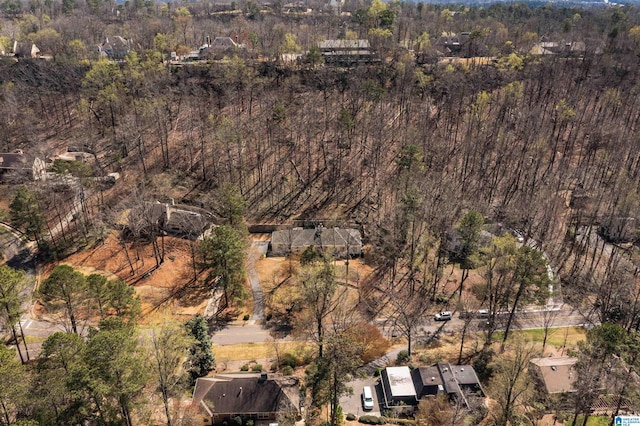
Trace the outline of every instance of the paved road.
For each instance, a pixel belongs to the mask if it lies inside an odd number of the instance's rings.
[[[567,305],[562,305],[561,308],[552,308],[551,310],[537,309],[532,309],[521,312],[517,312],[514,322],[512,324],[512,330],[542,329],[546,324],[551,328],[556,328],[591,325],[593,322],[582,314]],[[462,330],[464,323],[456,313],[451,321],[441,322],[434,321],[432,316],[422,324],[417,327],[416,340],[434,333],[448,331],[448,332]],[[388,337],[399,337],[398,330],[394,331],[395,327],[387,321],[381,319],[375,322],[381,329],[384,335]],[[477,319],[473,319],[470,330],[478,330],[483,320]],[[502,329],[499,325],[497,329]]]
[[[212,340],[214,344],[221,345],[228,345],[252,343],[262,343],[270,341],[272,339],[268,330],[263,328],[261,325],[247,322],[244,326],[242,323],[233,323],[222,329],[216,332],[212,336]]]

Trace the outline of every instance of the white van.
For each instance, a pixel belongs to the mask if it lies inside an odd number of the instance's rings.
[[[361,396],[362,398],[363,409],[369,411],[367,410],[372,410],[374,407],[374,402],[373,397],[372,390],[370,386],[365,386],[363,389]]]

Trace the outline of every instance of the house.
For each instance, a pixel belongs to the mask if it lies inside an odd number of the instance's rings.
[[[450,400],[457,402],[467,408],[478,406],[482,401],[485,395],[476,373],[472,366],[468,365],[452,365],[449,363],[441,362],[428,367],[418,367],[411,371],[412,378],[418,399],[431,395],[446,394]]]
[[[417,405],[418,400],[410,369],[406,366],[388,367],[381,372],[381,379],[384,402],[383,403],[385,407],[401,406],[408,405],[413,406]]]
[[[25,176],[32,180],[46,180],[46,164],[42,159],[26,154],[21,151],[13,153],[0,153],[0,177],[7,173],[12,173]]]
[[[544,41],[535,44],[530,51],[530,54],[535,55],[553,55],[559,52],[559,43],[555,42],[550,42]]]
[[[222,59],[226,55],[230,55],[239,50],[244,48],[244,46],[235,42],[231,37],[216,37],[210,43],[207,36],[207,42],[199,48],[199,59]]]
[[[99,53],[103,55],[112,60],[124,60],[131,50],[132,40],[124,38],[120,36],[110,36],[105,38],[103,42],[99,47]]]
[[[460,54],[470,41],[470,32],[463,32],[459,34],[449,34],[445,33],[434,43],[434,48],[438,51],[448,56],[451,55],[456,55]]]
[[[576,374],[574,367],[578,360],[574,357],[563,356],[559,357],[531,358],[530,362],[530,366],[529,370],[534,379],[539,382],[548,395],[575,392],[574,385],[576,378]]]
[[[273,256],[285,256],[293,253],[300,254],[308,247],[313,246],[320,251],[338,258],[345,258],[349,257],[360,256],[362,252],[362,242],[359,230],[351,228],[325,228],[321,225],[313,229],[295,228],[287,230],[279,230],[272,233],[270,244],[270,251]]]
[[[130,211],[127,225],[130,231],[134,231],[138,232],[151,234],[160,230],[173,235],[196,239],[202,237],[212,222],[208,219],[209,213],[203,210],[193,207],[180,207],[173,204],[154,202],[146,202]]]
[[[243,420],[243,424],[248,420],[253,420],[256,425],[261,423],[268,424],[274,423],[283,418],[288,418],[298,420],[300,415],[300,390],[297,378],[263,373],[254,375],[218,375],[212,378],[198,378],[194,390],[193,399],[207,419],[206,424],[218,424],[239,417]]]
[[[601,236],[606,240],[613,243],[628,243],[637,241],[639,236],[638,231],[640,224],[635,217],[629,217],[613,216],[604,220],[598,231]]]
[[[22,42],[14,41],[13,48],[13,52],[15,57],[20,58],[37,58],[40,54],[40,50],[34,43],[28,42]]]
[[[346,39],[337,39],[335,40],[326,40],[319,42],[318,47],[327,64],[351,65],[351,64],[372,62],[376,60],[375,55],[367,39],[348,40]]]
[[[530,54],[535,55],[554,55],[556,54],[566,56],[584,56],[587,49],[585,42],[581,41],[558,42],[552,41],[546,41],[543,37],[543,41],[535,44],[530,51]],[[597,48],[595,53],[599,53]]]

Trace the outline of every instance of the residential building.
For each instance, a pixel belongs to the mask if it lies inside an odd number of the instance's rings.
[[[18,58],[36,58],[40,56],[40,50],[34,43],[28,42],[22,42],[14,41],[13,50],[14,56]]]
[[[25,154],[21,151],[13,153],[0,153],[0,178],[4,179],[4,175],[10,173],[19,177],[25,177],[31,180],[46,180],[46,163],[41,159],[28,154]]]
[[[131,50],[132,46],[132,42],[130,39],[126,39],[120,36],[110,36],[105,38],[103,42],[99,47],[99,53],[105,56],[110,59],[115,60],[124,60]]]
[[[446,361],[429,366],[418,367],[411,370],[407,367],[389,367],[382,371],[381,378],[385,407],[390,408],[409,405],[416,406],[421,398],[443,394],[447,395],[451,401],[457,403],[466,408],[471,408],[479,406],[485,398],[485,394],[473,367],[469,365],[452,365]]]
[[[327,64],[349,65],[359,63],[373,62],[376,58],[368,40],[366,39],[349,40],[345,39],[338,39],[336,40],[326,40],[319,42],[318,47]]]
[[[557,357],[532,358],[530,361],[530,366],[529,370],[532,375],[541,385],[547,394],[555,394],[575,392],[574,384],[576,379],[576,373],[574,367],[578,359],[574,357],[563,356]]]
[[[272,256],[285,256],[291,254],[300,254],[308,247],[312,246],[319,251],[338,258],[343,258],[360,256],[362,252],[362,240],[359,230],[351,228],[324,228],[321,224],[315,228],[311,229],[299,228],[294,228],[287,230],[279,230],[272,233],[270,244],[270,248]]]
[[[209,38],[207,36],[207,41],[199,49],[198,53],[199,59],[221,59],[225,56],[230,56],[242,49],[244,49],[244,45],[236,43],[231,37],[215,37],[213,41],[209,42]]]
[[[127,225],[130,230],[143,233],[150,233],[156,231],[163,231],[168,234],[195,239],[202,237],[207,230],[211,225],[210,214],[204,210],[193,207],[181,206],[177,206],[173,203],[145,202],[144,204],[130,211]]]
[[[468,44],[470,40],[470,32],[463,32],[459,34],[444,34],[435,42],[434,47],[436,50],[447,56],[456,55],[461,54],[463,50]]]
[[[638,231],[640,224],[635,217],[630,217],[612,216],[603,220],[601,225],[598,230],[601,236],[606,240],[613,243],[628,243],[637,241],[639,236]]]
[[[240,417],[245,422],[250,419],[257,426],[275,423],[283,418],[298,420],[300,416],[300,392],[298,379],[294,377],[286,377],[279,375],[271,375],[263,374],[223,375],[217,375],[211,378],[197,378],[193,396],[193,400],[198,406],[206,417],[206,424],[216,424]]]
[[[446,394],[450,399],[468,408],[474,407],[481,403],[485,395],[479,380],[475,371],[471,365],[452,365],[449,363],[441,362],[428,367],[418,367],[411,372],[418,399],[431,395]]]
[[[386,367],[381,373],[381,380],[385,407],[390,407],[402,405],[408,405],[415,406],[418,402],[418,398],[409,367],[404,366],[398,367]]]

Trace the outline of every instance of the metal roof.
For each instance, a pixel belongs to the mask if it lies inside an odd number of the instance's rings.
[[[387,367],[386,371],[389,381],[392,397],[397,397],[416,396],[416,393],[410,370],[408,366],[403,366],[399,367]]]

